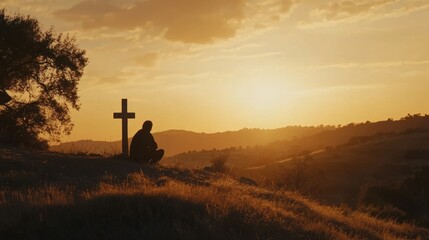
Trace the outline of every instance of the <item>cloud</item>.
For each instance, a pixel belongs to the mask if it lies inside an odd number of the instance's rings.
[[[427,2],[416,0],[418,1],[412,1],[408,2],[402,6],[398,8],[391,10],[393,11],[385,12],[384,14],[380,14],[379,18],[399,17],[405,15],[410,14],[414,12],[423,10],[429,8],[429,2]]]
[[[120,77],[116,76],[105,76],[107,77],[103,77],[98,79],[98,83],[106,83],[110,84],[115,83],[121,83],[123,81]]]
[[[244,55],[240,55],[234,54],[236,55],[226,55],[209,57],[202,60],[205,61],[217,60],[221,59],[226,60],[230,59],[235,60],[254,59],[258,59],[266,57],[278,56],[286,54],[283,52],[263,52],[265,53],[250,54]]]
[[[257,44],[253,43],[251,44],[243,44],[229,48],[225,49],[222,49],[222,52],[229,53],[239,52],[245,50],[253,49],[257,48],[261,48],[262,46],[261,44]]]
[[[334,20],[346,18],[360,14],[366,12],[370,10],[396,1],[397,0],[334,0],[336,1],[331,1],[326,5],[316,10],[312,13],[314,16],[318,16],[326,20]]]
[[[167,40],[189,43],[209,43],[219,39],[229,38],[234,36],[241,21],[244,17],[244,12],[245,4],[244,0],[158,0],[136,1],[132,6],[127,6],[116,4],[112,1],[100,0],[86,0],[70,8],[57,11],[54,15],[64,20],[79,22],[84,29],[92,29],[107,28],[123,30],[138,28],[142,28],[143,30],[152,34],[162,34]]]
[[[274,26],[283,20],[292,11],[293,7],[297,5],[303,1],[301,0],[261,0],[257,1],[253,0],[247,0],[246,9],[247,18],[245,20],[246,24],[252,27],[253,30],[258,29],[256,30],[266,29]]]
[[[158,54],[154,52],[150,52],[136,58],[135,61],[138,64],[144,67],[146,67],[150,68],[155,66],[158,60],[159,56]]]
[[[302,91],[299,93],[306,94],[331,94],[334,92],[358,91],[365,91],[379,89],[385,86],[378,84],[370,84],[368,85],[341,85],[325,87],[310,89]]]
[[[287,13],[291,11],[292,7],[299,3],[300,2],[302,1],[300,0],[280,0],[279,3],[280,7],[280,11],[284,13]]]
[[[307,28],[309,27],[322,26],[341,21],[349,22],[353,22],[361,20],[375,20],[392,17],[398,17],[428,8],[429,4],[426,0],[332,0],[327,3],[320,5],[309,13],[308,19],[301,22],[301,27]]]
[[[318,68],[322,69],[329,68],[341,68],[345,69],[352,68],[382,68],[395,67],[419,65],[427,65],[429,64],[429,60],[423,60],[421,61],[396,61],[382,62],[362,63],[345,63],[335,64],[323,65],[312,67],[313,68]]]
[[[81,2],[68,9],[60,10],[54,12],[54,15],[62,19],[69,21],[76,21],[81,23],[83,28],[88,29],[94,28],[103,27],[103,24],[107,24],[108,22],[113,20],[112,18],[121,11],[121,8],[115,5],[114,5],[112,1],[96,0],[87,0],[82,2]]]
[[[117,0],[86,0],[69,8],[56,11],[54,15],[62,20],[79,23],[81,27],[88,30],[95,29],[107,29],[122,30],[139,29],[144,33],[153,36],[161,36],[170,41],[188,43],[206,44],[222,39],[228,39],[236,36],[237,32],[249,18],[255,17],[251,13],[252,6],[263,5],[270,7],[274,5],[276,13],[278,14],[290,11],[291,7],[296,4],[297,0],[266,0],[262,1],[246,0],[136,0],[131,4],[124,4]],[[272,12],[267,12],[266,15],[272,15]]]

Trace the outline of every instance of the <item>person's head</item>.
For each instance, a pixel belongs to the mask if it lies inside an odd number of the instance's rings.
[[[150,132],[152,129],[153,123],[150,121],[148,120],[144,122],[142,126],[142,129],[146,132]]]

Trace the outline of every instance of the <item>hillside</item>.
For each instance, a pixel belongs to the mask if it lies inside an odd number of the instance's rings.
[[[429,179],[429,122],[427,116],[411,116],[398,121],[385,121],[376,123],[356,124],[291,141],[283,141],[257,147],[237,149],[228,149],[217,151],[204,151],[192,153],[182,154],[164,160],[164,165],[202,168],[211,165],[210,160],[225,153],[228,158],[227,163],[231,169],[232,174],[248,177],[269,186],[297,190],[325,204],[340,206],[345,205],[351,208],[365,210],[376,216],[381,215],[403,220],[412,220],[429,227],[429,187],[427,183]]]
[[[151,167],[125,161],[94,156],[80,156],[0,147],[0,235],[6,239],[216,239],[429,239],[429,230],[406,223],[397,223],[391,220],[373,218],[364,213],[344,208],[324,206],[293,192],[272,190],[247,184],[243,181],[225,175],[210,173],[205,171],[162,167]]]
[[[325,130],[334,129],[332,126],[307,127],[295,126],[290,126],[277,129],[244,129],[237,131],[233,131],[217,133],[198,133],[189,131],[177,130],[172,130],[161,132],[153,133],[155,139],[160,147],[166,151],[166,156],[170,156],[184,152],[217,149],[221,149],[229,147],[243,147],[267,144],[275,141],[292,139],[299,137],[309,136]],[[107,155],[113,155],[121,152],[121,141],[107,142],[102,141],[82,140],[83,141],[70,142],[50,147],[50,151],[54,151],[68,153],[89,153]],[[131,136],[135,133],[130,133]]]
[[[314,197],[326,202],[339,204],[344,203],[356,206],[361,187],[369,185],[397,186],[401,184],[405,179],[412,176],[417,172],[429,164],[429,131],[423,131],[405,132],[397,134],[377,135],[367,138],[368,140],[358,143],[351,143],[344,145],[311,155],[308,159],[305,166],[305,173],[308,177],[303,190],[310,193]],[[288,173],[288,169],[293,169],[301,159],[297,158],[293,158],[288,161],[282,161],[260,166],[257,168],[248,168],[240,170],[240,174],[250,176],[260,175],[266,178],[276,180],[281,176]]]
[[[179,164],[185,167],[195,167],[200,168],[210,165],[210,161],[213,156],[226,153],[229,155],[229,164],[236,169],[241,169],[262,166],[284,160],[303,153],[304,152],[312,152],[326,149],[330,149],[360,141],[365,141],[373,136],[395,134],[422,129],[429,129],[429,115],[422,116],[420,115],[409,115],[399,120],[394,120],[390,119],[385,121],[359,123],[357,124],[353,123],[337,128],[319,132],[312,135],[292,139],[273,142],[265,145],[243,148],[231,148],[212,151],[203,151],[179,154],[171,157],[164,160],[163,163],[168,164]]]

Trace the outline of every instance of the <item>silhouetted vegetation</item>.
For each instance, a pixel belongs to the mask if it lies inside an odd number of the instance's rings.
[[[211,160],[211,164],[210,170],[214,172],[222,172],[222,173],[230,171],[229,170],[229,169],[226,165],[227,162],[229,157],[229,154],[225,153],[214,156],[213,156]]]
[[[350,145],[356,145],[365,143],[373,141],[382,139],[386,137],[392,136],[396,134],[395,132],[379,132],[375,134],[370,136],[359,136],[353,137],[349,140],[347,144]]]
[[[368,212],[376,216],[388,217],[397,219],[403,221],[416,221],[426,226],[429,226],[429,167],[424,167],[411,177],[410,177],[403,181],[399,187],[379,186],[368,186],[362,191],[359,203],[359,208]]]
[[[407,151],[406,152],[404,155],[405,158],[410,160],[414,160],[429,159],[429,149],[411,149]]]
[[[309,188],[306,185],[312,177],[312,173],[309,168],[312,161],[312,158],[308,152],[306,153],[302,153],[302,155],[296,156],[291,159],[289,167],[282,167],[283,169],[280,174],[277,180],[277,186],[284,188],[291,190],[302,192]]]
[[[22,16],[18,14],[8,15],[3,8],[0,12],[0,125],[0,143],[5,144],[19,145],[37,148],[47,148],[47,140],[58,140],[61,134],[69,134],[73,126],[69,114],[70,108],[79,109],[77,90],[78,83],[83,74],[83,70],[87,63],[85,56],[85,51],[78,49],[73,38],[56,33],[51,29],[47,31],[42,30],[38,21],[28,16]]]

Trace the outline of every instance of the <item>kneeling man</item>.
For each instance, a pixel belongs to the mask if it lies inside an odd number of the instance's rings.
[[[132,139],[130,149],[130,157],[132,161],[142,162],[152,164],[157,164],[162,158],[164,154],[164,150],[160,149],[157,149],[158,147],[151,133],[152,125],[153,125],[151,121],[145,121],[142,127],[142,129],[137,132]]]

